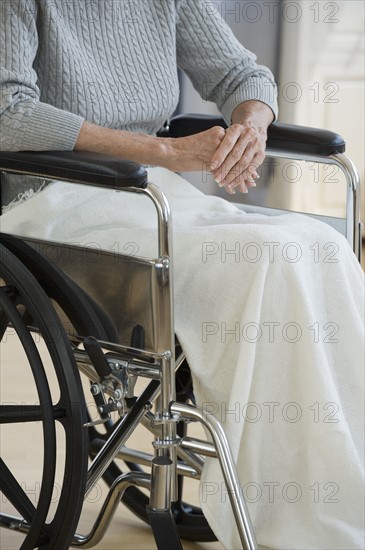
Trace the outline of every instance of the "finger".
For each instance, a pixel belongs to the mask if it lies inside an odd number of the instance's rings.
[[[241,193],[247,194],[248,193],[248,189],[245,182],[241,181],[241,183],[235,187],[228,186],[224,189],[226,190],[228,194],[232,195],[236,194],[237,191]]]
[[[248,193],[248,189],[245,183],[241,183],[233,190],[235,191],[239,191],[241,193],[246,194]]]
[[[253,178],[249,176],[244,173],[242,173],[226,187],[232,191],[239,189],[242,185],[242,182],[246,188],[246,189],[254,187],[256,187],[256,183]]]
[[[245,141],[240,139],[222,166],[214,172],[215,179],[223,185],[226,185],[230,183],[234,177],[238,175],[237,170],[241,171],[247,169],[253,172],[252,166],[257,170],[258,166],[265,160],[265,144],[257,135],[255,139],[248,143],[244,152],[241,144],[247,143],[247,136],[244,136]]]
[[[265,147],[262,147],[262,145],[258,151],[257,151],[252,160],[252,164],[255,164],[257,168],[262,165],[265,159],[266,154]]]
[[[222,181],[235,165],[240,161],[244,164],[248,165],[254,155],[257,151],[256,140],[252,138],[252,134],[248,129],[245,134],[241,135],[233,146],[230,151],[226,150],[226,157],[220,166],[214,170],[214,176],[218,181]]]
[[[215,173],[217,180],[222,182],[224,185],[228,184],[231,179],[233,179],[232,174],[237,175],[237,170],[241,171],[244,169],[249,167],[256,152],[254,144],[249,141],[247,137],[239,140],[234,148],[219,169]]]
[[[249,166],[247,167],[241,166],[241,173],[239,174],[236,173],[235,184],[237,184],[237,177],[244,177],[246,186],[250,186],[254,187],[256,184],[255,180],[260,179],[260,175],[258,172],[260,164],[260,161],[264,159],[265,155],[260,151],[259,153],[255,154]],[[238,165],[235,170],[232,171],[232,173],[237,172],[239,169]],[[234,180],[232,179],[228,185],[231,185]]]
[[[229,127],[226,131],[226,134],[220,145],[214,155],[213,155],[210,168],[212,171],[216,171],[222,164],[230,152],[233,148],[240,137],[241,136],[241,132],[237,125]]]
[[[224,163],[224,171],[221,177],[217,176],[215,179],[220,182],[222,186],[228,185],[241,174],[245,171],[250,177],[257,167],[256,164],[252,164],[252,159],[255,155],[255,151],[253,145],[249,144],[246,148],[244,155],[239,160],[235,165],[231,167],[229,171],[226,171],[226,163]]]
[[[241,181],[240,183],[233,188],[230,187],[232,186],[229,186],[225,189],[231,194],[236,194],[236,192],[241,192],[239,193],[247,194],[248,192],[248,187],[244,181]]]
[[[266,141],[262,137],[254,128],[248,128],[241,125],[233,125],[226,130],[226,136],[212,158],[211,169],[215,174],[216,179],[221,180],[222,178],[218,168],[222,168],[222,164],[225,163],[225,170],[227,174],[230,170],[245,153],[245,147],[250,143],[252,143],[258,154],[258,165],[264,160]],[[249,156],[245,162],[250,163],[251,159]]]
[[[249,172],[246,171],[248,170],[244,170],[240,173],[233,179],[231,181],[228,185],[224,186],[225,189],[229,189],[230,191],[234,190],[243,183],[246,188],[255,187],[256,187],[256,183],[253,175]],[[240,192],[244,192],[246,191],[242,191]]]
[[[235,189],[231,189],[230,187],[227,187],[225,188],[227,193],[231,195],[237,194],[236,193]]]

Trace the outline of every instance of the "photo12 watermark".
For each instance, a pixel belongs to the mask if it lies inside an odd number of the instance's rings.
[[[273,23],[282,21],[283,22],[293,24],[298,23],[304,16],[308,17],[310,22],[317,23],[335,24],[340,22],[340,2],[334,2],[320,1],[314,2],[310,0],[292,1],[287,0],[283,2],[278,0],[256,0],[247,2],[228,0],[203,0],[203,16],[207,18],[215,17],[219,16],[229,24],[250,23],[252,24],[262,22]]]
[[[267,401],[259,402],[253,401],[246,403],[237,402],[229,405],[224,402],[219,403],[211,401],[202,403],[202,408],[203,414],[207,416],[214,415],[220,422],[224,423],[228,422],[238,424],[245,422],[252,424],[268,424],[281,423],[297,424],[301,422],[320,424],[339,424],[341,415],[339,405],[335,402],[329,402],[321,403],[317,401],[312,403],[299,403],[295,401],[284,402],[272,401]]]
[[[219,242],[210,241],[208,242],[203,242],[201,248],[201,255],[202,263],[208,263],[213,264],[217,262],[222,263],[249,263],[254,264],[261,261],[272,264],[279,261],[292,264],[298,263],[301,260],[308,260],[316,263],[337,264],[339,261],[339,256],[340,246],[335,242],[329,242],[321,244],[317,242],[309,243],[305,246],[294,241],[283,243],[276,241],[268,241],[261,243],[252,241],[246,242],[242,242],[238,241],[232,242],[223,241]]]
[[[228,343],[233,344],[240,344],[244,342],[250,344],[265,343],[269,344],[280,343],[295,344],[301,341],[304,336],[313,343],[334,344],[339,344],[340,327],[338,323],[331,321],[323,323],[313,322],[313,324],[304,326],[296,321],[290,321],[285,323],[271,320],[258,323],[254,321],[250,322],[214,321],[202,321],[201,332],[202,343],[207,344],[214,342],[224,344]]]
[[[42,484],[40,481],[30,482],[29,480],[20,482],[20,485],[25,494],[29,499],[32,504],[36,506],[40,503],[40,499]],[[105,497],[102,485],[98,483],[93,486],[91,491],[85,496],[85,502],[92,504],[97,504]],[[69,482],[65,481],[62,485],[58,482],[54,482],[52,496],[49,504],[55,504],[60,501],[61,493],[67,486],[71,486]],[[9,502],[9,501],[3,492],[1,494],[0,500],[3,505]],[[78,487],[75,483],[74,486]]]
[[[333,481],[315,481],[310,485],[305,485],[296,481],[278,482],[280,481],[266,481],[259,483],[255,481],[251,481],[244,484],[237,483],[235,487],[235,495],[228,490],[224,482],[220,483],[211,481],[209,482],[203,482],[201,488],[201,498],[203,503],[207,503],[214,498],[219,500],[222,504],[230,503],[230,497],[242,498],[248,503],[255,503],[262,502],[266,504],[275,504],[282,503],[295,504],[305,499],[311,503],[320,504],[337,504],[340,500],[340,488],[339,484]]]

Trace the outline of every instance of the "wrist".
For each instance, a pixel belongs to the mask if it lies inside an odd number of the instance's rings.
[[[179,170],[184,163],[186,156],[189,158],[189,154],[187,154],[186,143],[184,148],[181,142],[181,138],[160,138],[161,142],[159,146],[161,161],[160,165],[170,170],[175,171]]]
[[[162,162],[164,158],[163,138],[160,138],[146,134],[134,132],[120,131],[117,130],[115,136],[115,153],[119,156],[141,164],[150,165],[162,166]]]
[[[175,143],[177,140],[174,138],[162,137],[164,138],[154,138],[157,140],[155,144],[156,150],[156,156],[158,160],[157,164],[162,167],[169,169],[173,169],[174,163],[178,155],[176,150]]]
[[[245,126],[258,128],[266,133],[268,126],[274,121],[274,114],[270,107],[261,101],[253,100],[249,100],[238,105],[233,112],[231,119],[233,124],[240,124]]]

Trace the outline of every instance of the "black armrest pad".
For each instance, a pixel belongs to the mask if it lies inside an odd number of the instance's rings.
[[[268,130],[268,136],[267,147],[273,149],[290,151],[294,152],[328,156],[332,154],[343,153],[346,148],[346,144],[344,140],[340,135],[330,131],[321,129],[302,126],[279,123],[273,123]]]
[[[144,167],[136,163],[113,156],[88,152],[70,151],[44,151],[40,152],[0,152],[0,171],[28,174],[47,178],[99,186],[105,186],[109,188],[119,189],[130,187],[145,188],[147,184],[147,173]]]
[[[224,120],[221,116],[196,114],[186,114],[173,117],[169,123],[168,127],[161,129],[158,135],[162,137],[171,137],[175,138],[180,137],[184,137],[205,131],[215,126],[221,126],[227,129],[227,126]]]
[[[345,150],[345,140],[339,135],[330,131],[307,127],[278,123],[273,123],[268,130],[267,148],[298,153],[303,153],[328,156],[335,153],[343,153]],[[174,117],[170,122],[168,132],[164,128],[160,134],[161,136],[182,137],[205,131],[214,126],[220,126],[228,128],[222,117],[213,115],[206,115],[188,114]]]

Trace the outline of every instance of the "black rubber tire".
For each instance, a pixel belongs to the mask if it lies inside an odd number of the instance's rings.
[[[40,497],[36,507],[30,506],[28,497],[3,461],[1,482],[3,491],[12,491],[11,487],[17,486],[18,494],[12,500],[19,512],[24,511],[31,526],[21,547],[23,550],[37,547],[47,550],[68,548],[77,525],[84,497],[87,468],[87,439],[83,425],[86,420],[86,407],[81,396],[82,390],[79,376],[68,339],[49,299],[34,277],[21,261],[0,243],[0,323],[2,336],[10,322],[17,334],[28,360],[37,390],[40,404],[34,407],[34,415],[27,420],[41,422],[43,430],[43,465],[41,474]],[[45,343],[57,378],[60,396],[58,403],[52,404],[47,376],[40,357],[31,335],[26,325],[24,312],[34,320]],[[61,491],[53,517],[49,524],[45,524],[51,501],[55,473],[56,449],[55,428],[56,422],[61,422],[65,433],[65,459]],[[12,408],[2,406],[1,422],[11,422],[24,420],[24,410],[17,405]]]
[[[117,332],[109,316],[73,281],[57,267],[28,245],[17,238],[3,234],[2,239],[22,260],[37,278],[45,291],[66,314],[68,318],[79,334],[90,336],[106,341],[117,341]],[[180,493],[178,502],[174,504],[173,509],[178,530],[181,538],[198,542],[208,542],[217,540],[200,508],[189,505],[182,500],[183,479],[179,481]],[[125,492],[122,498],[123,503],[136,515],[145,522],[149,523],[147,511],[149,499],[143,492],[136,488],[130,487]],[[180,368],[182,376],[177,376],[177,394],[180,399],[193,398],[192,387],[189,377],[189,370],[186,363]],[[115,479],[123,473],[115,460],[103,475],[103,478],[110,487]],[[100,440],[103,436],[94,428],[89,429],[90,448],[92,449],[94,440]],[[129,462],[125,464],[128,469],[137,471],[141,469],[138,465]],[[110,424],[109,431],[114,427]]]

